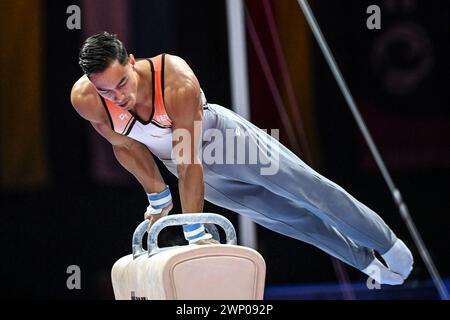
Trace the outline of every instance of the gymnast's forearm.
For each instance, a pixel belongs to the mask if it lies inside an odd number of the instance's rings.
[[[113,150],[116,158],[122,166],[138,180],[143,187],[146,193],[162,192],[165,189],[166,185],[152,156],[147,148],[143,145],[136,141],[132,141],[125,145],[113,146]]]
[[[178,165],[179,183],[179,189],[181,202],[183,213],[196,213],[203,212],[204,198],[204,185],[203,168],[201,164],[189,164],[185,165]]]

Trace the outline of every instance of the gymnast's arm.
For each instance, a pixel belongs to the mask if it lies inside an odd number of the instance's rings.
[[[166,185],[150,152],[147,147],[135,140],[117,133],[112,130],[105,110],[102,108],[100,99],[96,91],[87,84],[79,81],[74,85],[71,95],[71,102],[76,111],[84,118],[89,121],[98,133],[111,143],[115,156],[119,163],[137,179],[143,187],[147,194],[154,193],[160,193],[165,189]]]
[[[179,178],[179,191],[183,213],[188,213],[203,212],[204,198],[204,184],[203,167],[199,155],[199,144],[201,140],[202,117],[203,117],[201,102],[200,87],[197,79],[192,71],[186,63],[180,58],[175,56],[171,56],[168,65],[172,74],[175,75],[166,89],[166,109],[170,118],[172,119],[173,156],[177,163],[177,170]]]
[[[166,55],[167,62],[166,67],[173,76],[171,81],[167,81],[168,85],[166,88],[166,109],[170,118],[172,119],[172,132],[173,156],[177,164],[177,170],[179,178],[179,191],[183,213],[203,212],[204,198],[204,184],[203,167],[200,160],[199,151],[201,140],[202,119],[203,115],[201,103],[200,86],[196,77],[193,72],[184,60],[178,57]],[[198,245],[211,244],[220,244],[217,240],[209,238],[210,235],[204,234],[193,239],[184,230],[186,239],[190,242]],[[201,226],[194,224],[198,231],[204,228],[203,223]]]

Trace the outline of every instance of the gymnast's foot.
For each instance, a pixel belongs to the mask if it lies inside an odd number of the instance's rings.
[[[399,285],[403,284],[404,280],[401,275],[390,270],[386,267],[376,258],[364,269],[360,270],[379,283],[381,284],[394,285]]]
[[[389,249],[386,253],[382,255],[383,258],[390,270],[401,275],[404,280],[408,277],[413,267],[413,257],[410,251],[407,247],[402,240],[398,239],[394,244],[391,249]]]

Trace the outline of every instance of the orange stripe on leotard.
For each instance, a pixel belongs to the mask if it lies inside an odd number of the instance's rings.
[[[154,82],[153,87],[154,91],[154,110],[152,120],[152,122],[160,126],[165,127],[172,127],[172,122],[167,114],[164,102],[164,70],[166,55],[162,54],[155,57],[151,59],[154,69]]]

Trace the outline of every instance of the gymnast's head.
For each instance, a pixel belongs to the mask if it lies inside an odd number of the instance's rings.
[[[116,35],[111,34],[107,32],[103,32],[94,35],[87,38],[83,44],[79,54],[79,65],[84,73],[94,85],[99,94],[105,98],[110,100],[118,106],[128,110],[132,108],[136,102],[138,74],[136,72],[135,67],[136,61],[132,54],[128,55],[126,48]]]

